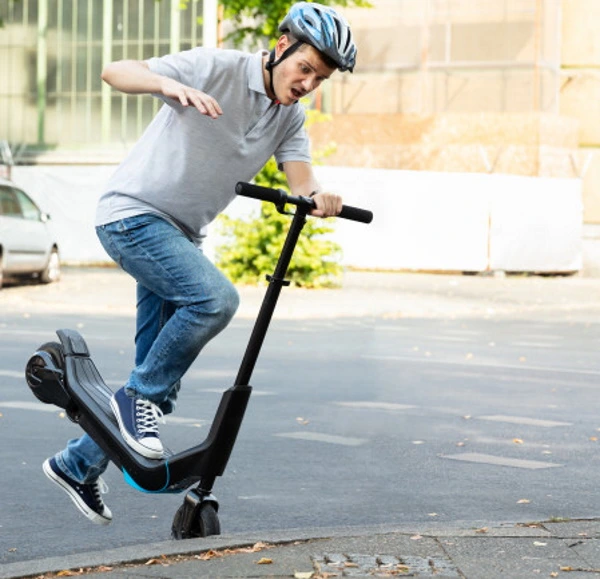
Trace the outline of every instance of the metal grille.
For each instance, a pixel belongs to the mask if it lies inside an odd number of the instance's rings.
[[[5,25],[0,31],[0,138],[8,140],[18,150],[19,144],[44,148],[107,145],[133,142],[140,134],[160,105],[156,99],[118,94],[101,81],[100,75],[104,64],[121,58],[143,59],[193,47],[202,43],[202,0],[190,1],[186,10],[180,9],[180,0],[102,0],[0,0],[0,17]]]

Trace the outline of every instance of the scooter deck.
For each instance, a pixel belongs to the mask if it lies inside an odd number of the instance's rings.
[[[63,329],[56,331],[64,350],[65,360],[65,386],[77,407],[77,422],[107,454],[112,461],[123,471],[126,481],[136,489],[147,492],[180,492],[204,478],[213,478],[222,474],[234,443],[251,391],[251,386],[237,386],[225,391],[211,428],[205,441],[198,445],[176,454],[166,449],[164,458],[158,460],[145,458],[129,447],[123,439],[110,405],[110,399],[113,393],[103,380],[91,357],[83,337],[76,330]]]

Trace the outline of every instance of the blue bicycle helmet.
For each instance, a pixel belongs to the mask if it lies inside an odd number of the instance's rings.
[[[305,43],[310,45],[329,58],[341,72],[348,70],[352,72],[355,65],[357,48],[353,41],[351,31],[347,21],[332,8],[317,3],[305,2],[299,2],[294,4],[279,26],[280,33],[288,33],[297,40],[285,50],[279,59],[275,60],[275,48],[271,52],[266,67],[270,75],[270,89],[274,93],[272,69]]]
[[[309,44],[330,58],[337,66],[340,71],[353,71],[355,64],[357,49],[353,41],[350,28],[346,20],[332,8],[317,3],[303,2],[295,3],[278,27],[282,33],[288,32],[299,41]]]

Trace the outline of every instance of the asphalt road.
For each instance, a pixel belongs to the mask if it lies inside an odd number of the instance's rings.
[[[600,504],[592,490],[600,474],[598,396],[600,373],[600,280],[577,278],[474,278],[462,276],[351,274],[343,291],[315,292],[289,290],[268,335],[252,381],[253,396],[228,468],[216,485],[223,533],[314,527],[466,523],[475,526],[504,521],[525,521],[600,516]],[[42,473],[41,463],[81,431],[57,409],[37,402],[23,380],[23,367],[37,345],[53,339],[58,326],[81,330],[108,385],[115,389],[123,383],[133,359],[132,285],[118,271],[73,270],[56,286],[10,287],[0,292],[0,455],[4,467],[0,472],[0,564],[168,539],[172,518],[184,495],[145,495],[127,486],[116,468],[110,467],[105,477],[111,491],[104,498],[115,516],[111,526],[100,528],[88,523]],[[186,377],[178,410],[162,429],[162,438],[172,450],[181,450],[204,439],[222,392],[233,383],[262,290],[241,289],[243,308],[227,330],[208,346]]]

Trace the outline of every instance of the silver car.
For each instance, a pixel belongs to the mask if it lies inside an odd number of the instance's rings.
[[[25,192],[6,179],[0,178],[0,289],[4,278],[27,277],[36,279],[42,283],[51,283],[61,278],[60,261],[58,244],[49,225],[50,216],[42,211]]]

